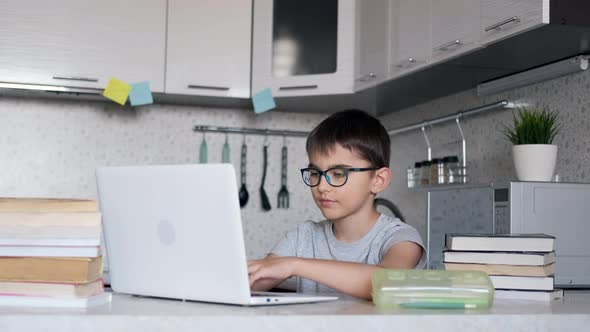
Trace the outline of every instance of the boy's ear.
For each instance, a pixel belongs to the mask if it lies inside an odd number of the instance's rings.
[[[373,182],[372,186],[371,191],[374,194],[381,192],[387,188],[391,179],[391,170],[387,167],[383,167],[375,171],[375,174],[373,178]]]

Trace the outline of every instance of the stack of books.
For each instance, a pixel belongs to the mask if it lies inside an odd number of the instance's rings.
[[[555,237],[543,234],[505,234],[489,235],[467,234],[446,234],[446,250],[444,254],[445,270],[469,270],[482,271],[489,274],[495,289],[495,297],[500,298],[529,300],[544,300],[548,301],[563,298],[563,290],[554,288],[555,256]]]
[[[110,302],[111,294],[104,292],[102,277],[103,266],[101,251],[101,217],[95,201],[88,200],[0,198],[0,306],[36,306],[83,307]]]

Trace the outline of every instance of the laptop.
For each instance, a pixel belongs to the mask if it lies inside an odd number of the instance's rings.
[[[99,199],[106,245],[109,261],[109,275],[112,289],[116,292],[138,295],[250,306],[317,302],[336,300],[334,296],[319,296],[303,294],[262,292],[253,294],[250,290],[235,170],[231,164],[179,165],[103,167],[96,170]]]

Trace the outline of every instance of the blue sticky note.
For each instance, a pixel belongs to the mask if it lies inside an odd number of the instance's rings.
[[[131,90],[129,94],[129,98],[131,106],[138,106],[142,105],[153,104],[153,99],[150,87],[148,82],[141,82],[137,83],[131,84]]]
[[[268,111],[274,109],[276,106],[274,99],[272,95],[271,89],[267,88],[267,89],[261,91],[254,95],[252,98],[255,113],[260,113]]]

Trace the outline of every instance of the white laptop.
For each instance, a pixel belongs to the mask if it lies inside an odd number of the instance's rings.
[[[107,251],[109,258],[109,274],[112,289],[117,292],[139,295],[242,305],[266,305],[330,301],[338,297],[264,292],[253,295],[250,291],[235,170],[231,164],[204,164],[198,165],[134,166],[126,167],[103,167],[97,169],[97,183]]]

